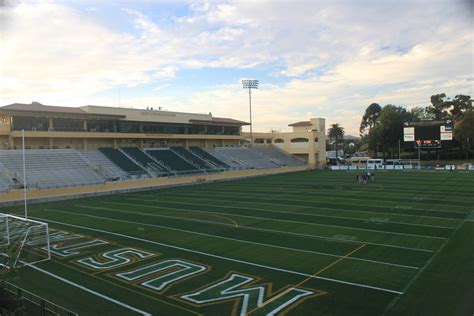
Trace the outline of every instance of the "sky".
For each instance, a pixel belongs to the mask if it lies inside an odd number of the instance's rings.
[[[443,92],[452,97],[458,94],[474,95],[474,0],[429,1],[403,0],[282,0],[210,1],[148,0],[20,1],[0,0],[0,106],[17,102],[28,103],[35,101],[48,105],[69,106],[98,105],[142,108],[151,107],[184,112],[211,113],[215,116],[249,121],[248,91],[242,88],[241,79],[256,79],[260,81],[259,89],[252,92],[252,102],[254,131],[290,131],[288,124],[314,117],[326,117],[326,125],[339,122],[348,134],[357,135],[361,118],[366,107],[373,102],[411,107],[428,105],[431,95]]]

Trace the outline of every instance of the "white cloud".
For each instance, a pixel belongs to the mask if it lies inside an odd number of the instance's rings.
[[[283,129],[292,121],[308,119],[308,112],[328,118],[328,123],[339,122],[351,133],[357,133],[360,117],[366,106],[372,102],[406,105],[426,105],[431,94],[445,92],[452,95],[460,93],[472,94],[474,66],[472,56],[473,32],[469,12],[457,2],[390,1],[349,2],[333,1],[256,1],[198,2],[190,5],[191,14],[172,18],[164,26],[135,7],[132,1],[125,8],[127,23],[135,26],[135,30],[121,31],[111,29],[89,15],[91,6],[86,6],[83,11],[52,2],[23,2],[18,5],[0,8],[2,39],[0,54],[0,104],[36,101],[61,105],[103,104],[116,105],[116,99],[105,96],[106,92],[121,87],[151,86],[149,93],[122,101],[138,106],[161,105],[173,110],[207,112],[211,111],[217,116],[228,116],[246,120],[248,115],[248,100],[238,81],[243,69],[266,71],[281,83],[264,83],[254,95],[255,130]],[[195,70],[204,68],[237,68],[235,80],[178,98],[150,96],[157,91],[165,93],[168,82],[179,79],[181,69]]]

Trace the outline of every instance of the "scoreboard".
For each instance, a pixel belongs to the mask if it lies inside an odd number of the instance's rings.
[[[419,122],[408,122],[404,124],[404,143],[406,147],[423,148],[440,148],[448,142],[453,141],[453,129],[451,121],[421,121]]]

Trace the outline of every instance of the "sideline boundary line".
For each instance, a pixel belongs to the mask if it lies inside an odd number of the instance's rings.
[[[139,309],[124,303],[116,300],[110,297],[90,289],[86,287],[74,282],[59,276],[43,269],[33,265],[28,266],[32,268],[47,275],[77,288],[106,300],[113,303],[123,307],[127,309],[138,313],[142,315],[151,316],[152,314]]]
[[[224,260],[257,267],[276,271],[319,279],[327,281],[359,287],[380,291],[395,294],[404,294],[400,291],[356,283],[335,279],[316,276],[316,277],[306,273],[290,270],[269,266],[252,262],[231,258],[194,250],[162,243],[137,237],[129,236],[124,234],[93,228],[77,225],[65,223],[48,219],[31,216],[33,218],[61,225],[102,233],[143,242],[188,252],[199,254],[205,256],[212,257]]]

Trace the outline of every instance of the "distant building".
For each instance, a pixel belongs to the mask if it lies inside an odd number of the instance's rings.
[[[325,131],[326,131],[324,118],[312,118],[308,121],[302,121],[290,124],[288,125],[293,128],[292,132],[253,133],[255,146],[274,146],[303,159],[311,166],[316,167],[320,167],[326,165],[326,141],[327,137]],[[249,133],[243,133],[243,135],[246,139],[250,137]]]

